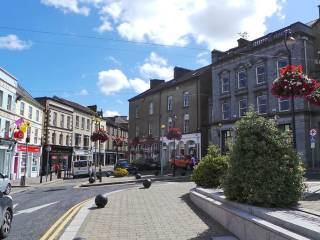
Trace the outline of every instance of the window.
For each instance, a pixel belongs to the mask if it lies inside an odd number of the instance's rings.
[[[35,128],[34,140],[34,144],[37,144],[38,140],[38,130],[39,129]]]
[[[277,63],[277,76],[279,76],[279,70],[284,67],[287,66],[288,63],[287,60],[288,59],[282,58],[278,60]]]
[[[260,95],[262,96],[257,96],[257,107],[258,113],[263,114],[267,113],[267,95]]]
[[[172,96],[168,96],[167,99],[167,109],[168,111],[172,111],[173,97]]]
[[[70,120],[71,120],[70,116],[67,116],[67,128],[70,129],[71,128],[70,124]]]
[[[172,129],[173,122],[171,117],[168,117],[168,122],[167,127],[168,125],[168,131],[171,127]]]
[[[86,118],[82,117],[81,122],[81,129],[85,129],[85,119]]]
[[[5,138],[9,138],[10,134],[10,122],[6,120],[5,123],[5,135],[4,133]]]
[[[87,130],[90,131],[90,119],[87,119]]]
[[[56,134],[54,133],[52,133],[52,144],[56,144]]]
[[[25,103],[24,102],[20,102],[20,115],[23,116],[24,116]]]
[[[284,132],[286,131],[290,131],[291,129],[291,124],[280,124],[279,126],[278,124],[278,129],[279,129]]]
[[[85,135],[84,136],[83,141],[84,147],[89,147],[89,136]]]
[[[11,107],[12,103],[12,96],[10,95],[8,95],[7,108],[7,110],[11,111],[12,107],[11,109],[12,105]]]
[[[3,105],[3,91],[0,90],[0,107],[4,106]]]
[[[264,65],[260,65],[256,67],[256,83],[259,84],[264,83],[265,81],[265,67]]]
[[[80,117],[78,116],[76,116],[76,128],[79,128],[80,121]]]
[[[148,125],[148,134],[151,135],[152,135],[152,125],[150,122]]]
[[[153,102],[150,102],[149,105],[149,115],[153,115],[154,111],[153,104]]]
[[[135,135],[136,137],[139,136],[140,130],[139,126],[136,126],[136,130]]]
[[[240,100],[239,101],[239,117],[240,117],[244,116],[247,111],[247,99],[245,98]]]
[[[189,114],[185,114],[184,117],[183,131],[184,133],[188,133],[189,131]]]
[[[229,102],[226,102],[222,103],[222,119],[225,120],[230,119],[231,113],[230,104]]]
[[[36,121],[39,122],[40,113],[39,110],[36,110]]]
[[[279,106],[279,110],[280,112],[284,111],[288,111],[289,109],[289,100],[287,99],[283,99],[279,98],[278,101]]]
[[[189,107],[190,106],[189,102],[190,96],[188,91],[186,92],[184,92],[183,97],[183,106],[185,107]]]
[[[137,119],[138,118],[140,117],[140,107],[141,106],[137,105],[135,110],[136,110],[135,114]]]
[[[66,138],[66,146],[69,146],[69,135],[67,135]]]
[[[63,137],[62,132],[59,137],[59,145],[63,145]]]
[[[57,126],[57,114],[55,111],[53,114],[53,126]]]
[[[64,114],[61,114],[60,123],[60,127],[63,128],[64,126]]]
[[[223,76],[221,80],[221,89],[222,93],[225,93],[230,91],[230,87],[229,78],[228,76]]]
[[[247,80],[246,71],[244,70],[242,70],[238,72],[238,87],[239,89],[244,88],[245,88],[247,83],[246,84]]]
[[[28,118],[32,120],[33,110],[32,106],[29,106],[29,111]]]
[[[75,134],[75,146],[80,146],[81,144],[81,134]]]

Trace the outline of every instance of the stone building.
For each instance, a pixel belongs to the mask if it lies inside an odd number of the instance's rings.
[[[0,173],[8,176],[12,178],[11,174],[13,167],[13,163],[12,159],[14,152],[15,146],[15,142],[13,139],[13,133],[15,126],[16,101],[17,79],[0,67]]]
[[[176,149],[177,155],[184,156],[195,154],[199,159],[205,153],[208,143],[208,125],[209,121],[208,110],[208,100],[211,95],[211,65],[194,70],[191,70],[178,67],[174,67],[174,78],[168,82],[154,79],[150,81],[150,89],[130,99],[129,100],[129,135],[130,155],[131,159],[136,160],[148,158],[159,159],[160,149],[165,163],[168,162],[175,145]],[[165,137],[170,127],[179,127],[182,133],[182,138],[176,144]],[[158,148],[161,140],[163,148]]]
[[[40,170],[41,159],[42,149],[43,113],[44,107],[37,101],[18,83],[17,93],[16,108],[16,120],[22,118],[30,123],[30,126],[27,131],[23,139],[19,140],[15,150],[15,155],[13,159],[13,164],[12,173],[13,179],[19,178],[24,175],[25,168],[26,166],[26,177],[35,177],[39,176]],[[27,136],[29,138],[29,142],[27,144],[26,140]]]
[[[284,35],[286,30],[290,29],[295,39],[293,45],[289,46],[292,54],[292,64],[299,64],[303,66],[304,70],[309,76],[320,80],[319,71],[319,65],[317,65],[315,60],[319,58],[320,49],[319,38],[320,30],[319,21],[314,21],[308,24],[298,22],[277,31],[268,34],[260,38],[250,41],[243,39],[238,39],[238,46],[229,50],[224,52],[216,50],[212,50],[212,99],[210,107],[211,127],[211,133],[209,139],[210,143],[219,144],[223,152],[229,151],[235,137],[234,124],[248,109],[250,105],[260,114],[269,118],[274,118],[281,129],[289,129],[291,126],[291,105],[289,100],[282,100],[273,96],[270,91],[273,80],[277,78],[280,68],[288,65],[288,53],[284,44]],[[309,129],[314,128],[319,129],[320,125],[320,108],[309,104],[306,100],[300,99],[295,99],[297,151],[308,165],[320,158],[320,151],[319,136],[317,136],[317,142],[315,152],[313,157],[310,145]]]

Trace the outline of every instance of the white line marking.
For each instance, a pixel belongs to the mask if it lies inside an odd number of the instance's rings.
[[[13,207],[14,210],[18,205],[19,204],[14,204]]]
[[[59,202],[60,201],[55,201],[57,202],[54,202],[42,205],[27,209],[18,211],[18,212],[14,214],[14,216],[19,215],[25,213],[31,213],[38,210],[49,206]]]

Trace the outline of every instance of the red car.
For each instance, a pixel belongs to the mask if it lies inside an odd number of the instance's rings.
[[[170,161],[172,169],[175,165],[176,167],[177,168],[183,168],[188,169],[186,168],[190,167],[191,163],[191,159],[190,157],[180,156],[176,156],[174,162],[172,158]]]

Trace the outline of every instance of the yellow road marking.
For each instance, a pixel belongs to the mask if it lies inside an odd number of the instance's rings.
[[[87,199],[79,203],[72,207],[59,218],[46,232],[40,239],[41,240],[54,240],[59,234],[70,220],[73,218],[83,205],[89,201],[91,199]]]

